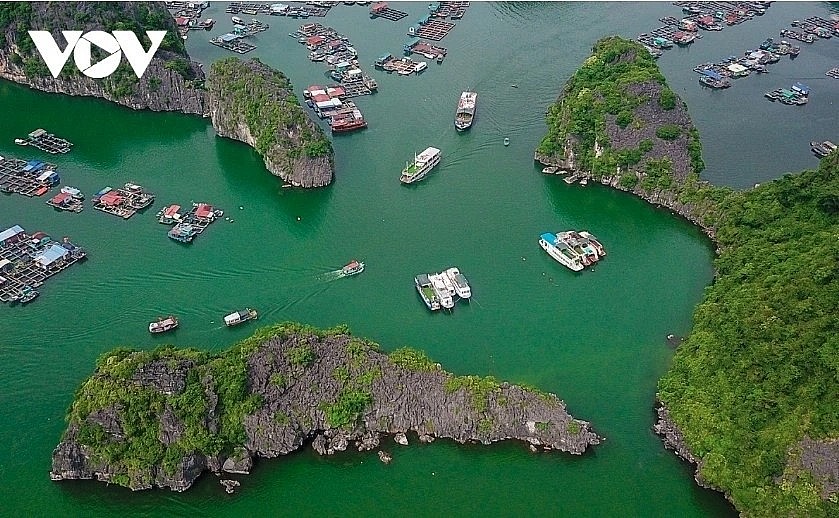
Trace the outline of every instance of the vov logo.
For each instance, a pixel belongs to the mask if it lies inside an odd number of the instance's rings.
[[[49,31],[27,31],[54,78],[57,78],[72,53],[76,65],[81,72],[88,77],[97,79],[106,77],[114,73],[120,64],[123,52],[138,79],[142,77],[151,60],[158,49],[167,31],[145,31],[151,43],[148,53],[145,51],[135,33],[130,31],[114,31],[110,33],[102,31],[92,31],[85,33],[81,31],[61,31],[67,43],[66,49],[61,50]],[[95,64],[91,62],[91,45],[95,45],[110,55]]]

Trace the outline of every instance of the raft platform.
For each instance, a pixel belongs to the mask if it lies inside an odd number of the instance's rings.
[[[447,54],[447,49],[433,45],[431,43],[423,41],[419,41],[411,46],[406,46],[407,51],[411,54],[417,54],[427,58],[435,60],[439,63],[443,61]]]
[[[43,195],[52,187],[61,181],[54,164],[46,163],[36,160],[27,161],[14,158],[5,159],[0,156],[0,192],[8,194],[15,193],[30,197]]]
[[[21,144],[31,146],[51,154],[68,153],[71,149],[73,144],[65,139],[56,136],[40,128],[29,133],[27,139]]]
[[[59,194],[47,200],[46,204],[51,206],[60,211],[69,211],[79,213],[84,209],[84,196],[78,189],[67,186],[64,186]]]
[[[370,11],[370,19],[383,18],[392,21],[397,21],[408,16],[408,13],[391,8],[385,2],[379,2],[372,5]]]
[[[36,290],[49,278],[72,265],[86,258],[86,253],[84,249],[75,245],[66,237],[59,242],[55,242],[45,232],[39,232],[29,235],[18,224],[0,232],[0,303],[25,304],[40,295]]]
[[[201,234],[208,226],[219,218],[223,217],[224,211],[215,209],[211,204],[203,203],[193,203],[191,209],[186,213],[178,218],[164,219],[159,219],[159,223],[170,224],[174,223],[174,227],[168,231],[168,236],[174,240],[187,243],[191,242],[194,238]],[[165,216],[166,212],[162,215]]]
[[[449,17],[453,20],[462,19],[466,11],[470,5],[470,1],[441,1],[439,4],[439,8],[431,13],[432,16],[442,19]]]
[[[440,41],[455,27],[454,23],[434,19],[436,20],[431,20],[426,24],[419,27],[412,33],[408,33],[409,35],[423,38],[434,41]]]
[[[825,74],[828,77],[839,79],[839,67],[835,67],[827,71]]]
[[[92,199],[94,209],[127,219],[135,214],[151,205],[155,199],[155,195],[144,190],[141,186],[130,183],[126,183],[124,188],[120,188],[114,189],[110,187],[106,187],[95,194]]]
[[[226,41],[221,37],[219,37],[210,39],[210,43],[221,48],[240,54],[245,54],[254,50],[258,47],[257,46],[239,39],[231,39]]]

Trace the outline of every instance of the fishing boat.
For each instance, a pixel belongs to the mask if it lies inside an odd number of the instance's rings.
[[[242,25],[242,26],[246,25],[244,21],[242,19],[235,16],[234,15],[231,19],[232,23],[236,25]]]
[[[440,302],[433,287],[428,275],[426,274],[421,274],[415,277],[415,285],[418,292],[428,309],[434,311],[440,309]]]
[[[149,328],[149,332],[154,334],[161,333],[173,330],[178,327],[179,323],[178,319],[175,317],[170,315],[169,317],[164,318],[160,318],[156,321],[149,323],[148,330]]]
[[[179,242],[190,243],[199,232],[199,229],[190,223],[178,223],[167,233],[168,237]]]
[[[353,260],[341,268],[341,271],[344,276],[349,276],[357,274],[363,272],[365,264],[356,260]]]
[[[464,131],[470,128],[473,122],[476,109],[476,105],[477,93],[473,92],[465,91],[461,94],[458,104],[455,117],[454,124],[457,131]]]
[[[400,179],[401,183],[409,184],[423,179],[433,167],[439,163],[441,156],[441,151],[433,147],[427,147],[420,155],[415,155],[415,159],[413,163],[408,163],[402,171]]]
[[[17,296],[11,301],[24,306],[39,296],[39,292],[35,289],[28,285],[27,285],[22,288]]]
[[[466,278],[457,267],[453,267],[446,270],[445,273],[451,281],[454,287],[456,295],[462,299],[469,299],[471,296],[471,288]]]
[[[540,247],[547,252],[549,256],[570,269],[574,271],[580,271],[584,269],[584,265],[582,259],[578,253],[577,253],[566,244],[558,239],[556,235],[551,233],[544,233],[540,235],[539,243]]]
[[[245,322],[250,320],[254,320],[258,318],[258,313],[255,309],[246,308],[229,314],[224,317],[224,322],[226,326],[231,327]]]

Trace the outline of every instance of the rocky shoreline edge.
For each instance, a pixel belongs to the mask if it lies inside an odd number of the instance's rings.
[[[408,433],[416,434],[419,442],[428,443],[438,439],[485,444],[511,439],[525,442],[533,452],[556,450],[578,455],[602,441],[587,422],[572,417],[558,396],[486,377],[452,375],[418,351],[405,348],[386,354],[379,352],[377,344],[349,336],[345,328],[325,331],[287,323],[259,330],[257,334],[218,356],[189,349],[162,348],[149,353],[119,349],[101,356],[95,372],[80,387],[69,412],[67,430],[52,455],[51,480],[91,479],[141,490],[157,486],[183,492],[204,472],[244,474],[251,470],[254,459],[283,456],[309,445],[322,456],[353,448],[362,451],[377,450],[381,462],[390,462],[390,455],[382,450],[384,438],[393,436],[395,443],[408,445]]]

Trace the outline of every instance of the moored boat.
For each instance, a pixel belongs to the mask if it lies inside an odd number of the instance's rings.
[[[570,269],[574,271],[580,271],[584,269],[584,265],[581,257],[566,244],[557,239],[557,236],[551,233],[544,233],[540,235],[539,243],[540,247],[547,252],[549,256]]]
[[[258,318],[258,312],[255,310],[250,308],[246,308],[229,314],[224,317],[224,321],[225,325],[229,327],[237,325],[245,322],[250,320],[254,320]]]
[[[424,178],[432,168],[439,163],[441,156],[441,151],[433,147],[428,147],[421,153],[415,156],[413,163],[406,164],[406,166],[402,171],[400,181],[407,184],[415,182]]]
[[[450,290],[443,279],[448,277],[443,274],[429,274],[428,278],[437,297],[441,306],[446,309],[450,309],[454,307],[454,301],[452,297],[453,288]]]
[[[453,267],[446,270],[445,273],[451,281],[458,297],[462,299],[469,299],[471,296],[471,288],[466,278],[457,267]]]
[[[465,91],[461,94],[458,104],[455,117],[454,124],[457,131],[464,131],[468,129],[472,126],[476,109],[476,105],[477,93],[473,92]]]
[[[165,318],[160,318],[156,321],[149,323],[148,330],[149,328],[149,332],[154,334],[166,332],[174,329],[178,327],[179,323],[178,319],[171,315]]]
[[[199,232],[198,228],[189,223],[178,223],[167,233],[168,237],[177,241],[187,243],[191,242]]]
[[[365,262],[360,262],[354,259],[343,267],[341,271],[344,276],[348,276],[357,274],[363,272],[365,266]]]
[[[440,303],[435,291],[432,286],[432,284],[427,274],[421,274],[415,277],[415,285],[418,292],[426,306],[433,311],[440,309]]]

